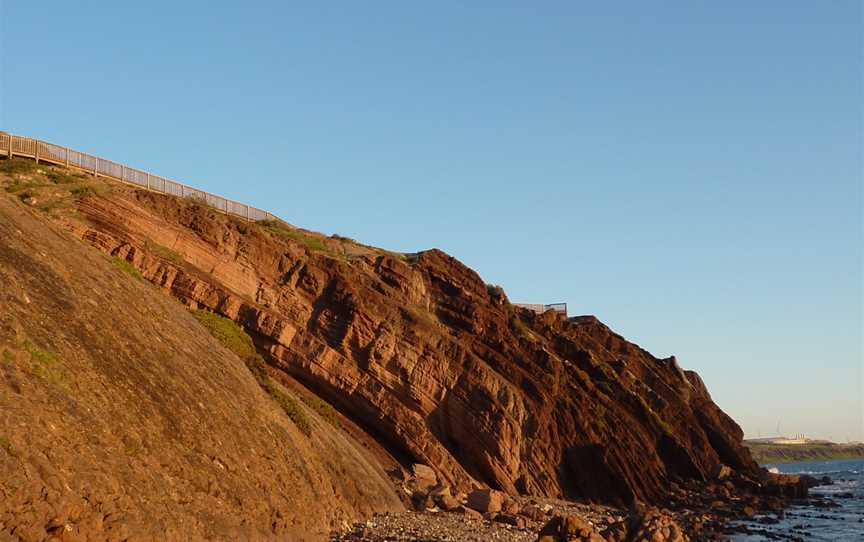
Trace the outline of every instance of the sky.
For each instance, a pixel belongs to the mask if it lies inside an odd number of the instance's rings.
[[[456,2],[47,2],[0,1],[0,130],[32,136],[137,167],[268,210],[297,225],[401,252],[440,247],[475,269],[488,282],[502,285],[513,302],[567,302],[571,314],[592,314],[657,356],[677,355],[680,365],[700,372],[715,399],[752,437],[799,433],[839,441],[864,440],[864,380],[862,146],[862,3],[858,1]]]

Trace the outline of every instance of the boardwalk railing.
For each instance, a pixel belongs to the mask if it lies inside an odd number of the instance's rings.
[[[108,160],[36,139],[0,132],[0,156],[12,157],[17,156],[32,158],[38,163],[43,162],[60,165],[79,170],[98,176],[109,178],[161,193],[182,197],[186,197],[204,201],[209,205],[226,213],[255,221],[277,219],[274,215],[266,211],[185,185],[150,173]]]
[[[567,303],[541,304],[513,303],[514,306],[530,310],[538,314],[542,314],[547,311],[551,310],[564,315],[567,316]]]

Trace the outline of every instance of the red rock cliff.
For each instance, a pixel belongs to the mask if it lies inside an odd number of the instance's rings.
[[[329,238],[283,226],[245,223],[188,202],[143,191],[115,188],[111,197],[85,197],[78,206],[82,220],[66,219],[67,227],[92,245],[131,262],[148,279],[190,306],[205,307],[238,321],[251,333],[270,364],[310,388],[364,428],[399,461],[428,463],[445,479],[458,486],[484,484],[510,492],[625,502],[635,499],[660,500],[673,480],[710,478],[723,463],[739,470],[755,470],[738,426],[714,404],[697,374],[681,370],[674,359],[657,359],[590,316],[567,319],[552,313],[538,315],[513,307],[471,269],[437,249],[404,256],[366,247],[342,238]]]

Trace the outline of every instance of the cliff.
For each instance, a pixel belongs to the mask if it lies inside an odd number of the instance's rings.
[[[78,242],[46,219],[46,214],[0,192],[0,540],[11,540],[323,540],[330,530],[379,511],[403,509],[390,481],[373,455],[311,411],[305,412],[312,429],[309,435],[303,434],[262,390],[242,361],[216,341],[184,308],[111,258]]]
[[[224,215],[206,205],[103,181],[72,176],[67,182],[51,182],[51,176],[70,177],[60,167],[7,174],[2,180],[11,196],[102,253],[123,260],[155,286],[191,308],[211,310],[243,326],[270,367],[272,376],[290,388],[311,391],[342,413],[381,464],[428,464],[439,478],[456,487],[488,486],[508,492],[613,502],[663,501],[674,482],[712,480],[723,464],[750,475],[758,468],[743,445],[741,429],[715,405],[698,375],[681,369],[675,359],[659,359],[621,337],[591,316],[568,319],[553,313],[539,315],[511,306],[503,292],[487,286],[475,272],[438,249],[399,255],[339,237],[327,237],[280,222],[252,223]]]

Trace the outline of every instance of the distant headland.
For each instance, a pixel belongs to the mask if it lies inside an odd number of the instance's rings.
[[[752,439],[745,440],[744,444],[749,448],[753,459],[760,464],[793,462],[802,461],[864,458],[864,443],[856,442],[841,444],[823,440],[808,439],[802,435],[793,438],[787,437],[779,437]]]

